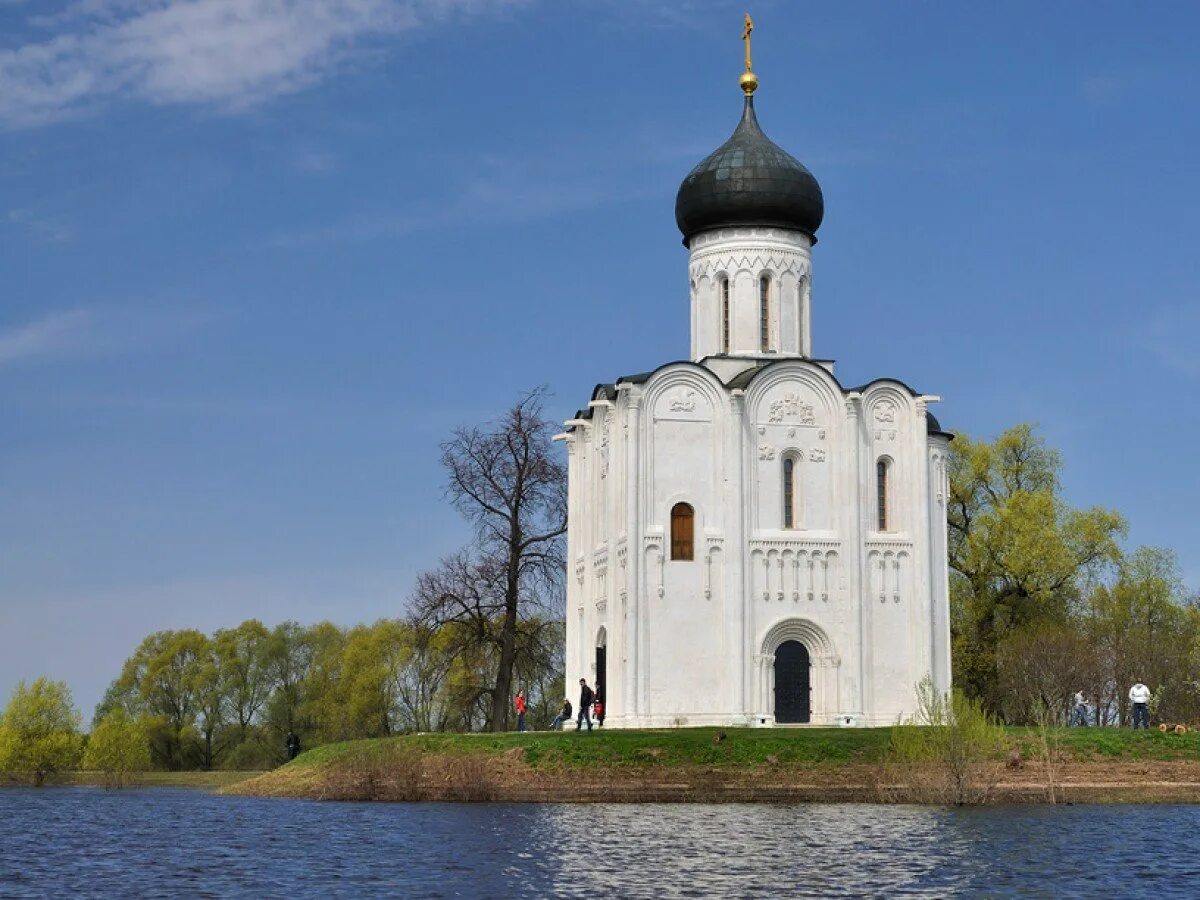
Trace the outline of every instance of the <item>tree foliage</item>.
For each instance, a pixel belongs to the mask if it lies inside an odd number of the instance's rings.
[[[117,706],[95,725],[88,737],[82,765],[85,769],[102,772],[110,785],[119,787],[124,785],[137,773],[149,770],[151,766],[150,742],[147,728],[144,722],[133,719],[124,708]]]
[[[994,711],[1001,706],[997,657],[1000,643],[1014,633],[1037,623],[1065,621],[1084,581],[1120,559],[1118,540],[1125,532],[1125,522],[1117,512],[1100,508],[1074,510],[1060,497],[1061,458],[1026,424],[1007,430],[990,444],[958,436],[950,446],[949,561],[951,572],[953,651],[956,684]]]
[[[20,682],[15,689],[0,721],[0,771],[29,777],[40,787],[49,775],[77,767],[82,751],[82,738],[80,734],[80,716],[73,704],[70,690],[64,682],[39,678],[31,684]]]

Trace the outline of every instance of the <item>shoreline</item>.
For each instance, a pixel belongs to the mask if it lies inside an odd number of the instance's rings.
[[[230,795],[354,801],[443,801],[541,803],[932,803],[927,795],[919,795],[887,758],[891,729],[725,730],[709,728],[580,735],[544,732],[490,735],[414,735],[317,747],[286,766],[221,789]],[[976,778],[988,788],[985,804],[1116,803],[1200,803],[1200,740],[1151,733],[1071,735],[1051,766],[1034,753],[1032,735],[1014,728],[1009,737],[1021,760],[1014,769],[1001,757],[977,763]]]

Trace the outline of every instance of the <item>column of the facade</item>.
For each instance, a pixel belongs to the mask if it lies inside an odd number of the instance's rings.
[[[854,645],[851,649],[855,656],[857,665],[853,669],[856,685],[850,699],[852,712],[860,716],[866,716],[871,705],[870,686],[870,626],[871,602],[869,596],[869,575],[867,571],[863,524],[866,511],[864,507],[862,487],[865,475],[862,447],[866,438],[861,423],[861,394],[852,391],[845,400],[846,409],[850,470],[852,474],[848,549],[852,558],[847,560],[848,570],[856,573],[856,591],[852,592],[852,597],[858,608],[854,621]]]
[[[735,685],[734,711],[741,721],[753,713],[752,702],[753,669],[751,643],[754,639],[749,569],[747,565],[749,524],[746,491],[746,437],[747,427],[744,390],[734,389],[730,399],[731,412],[729,433],[730,445],[726,466],[730,478],[732,494],[728,508],[730,537],[726,586],[727,633],[734,646],[731,656],[732,674],[731,684]]]
[[[580,671],[577,653],[579,624],[577,610],[581,603],[581,587],[575,576],[575,559],[577,551],[579,526],[578,503],[578,476],[576,434],[565,433],[561,436],[566,445],[568,460],[568,522],[566,546],[567,559],[566,624],[566,657],[564,661],[566,684],[568,690],[574,673]]]
[[[626,593],[624,640],[625,676],[623,682],[624,715],[627,721],[641,714],[639,699],[641,693],[643,656],[642,608],[644,600],[641,589],[642,539],[640,493],[641,489],[640,444],[640,417],[642,397],[640,390],[623,383],[620,387],[625,397],[625,467],[624,478],[625,502],[626,565],[624,572]]]
[[[914,590],[911,598],[906,598],[910,611],[910,626],[913,637],[911,643],[915,656],[912,661],[912,682],[916,684],[926,677],[932,677],[932,649],[933,587],[930,551],[932,543],[929,502],[931,477],[929,456],[927,450],[926,423],[927,396],[916,399],[916,414],[909,452],[915,463],[916,482],[911,494],[915,512],[916,530],[913,541]]]
[[[948,693],[952,687],[950,653],[949,592],[947,507],[948,503],[948,441],[941,437],[927,438],[927,455],[931,462],[929,502],[930,516],[930,558],[932,673],[935,689],[941,693]]]

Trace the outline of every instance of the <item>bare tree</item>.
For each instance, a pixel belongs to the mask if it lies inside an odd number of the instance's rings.
[[[431,626],[458,623],[477,649],[495,654],[495,680],[478,688],[479,699],[490,699],[488,723],[493,731],[506,730],[517,662],[542,651],[536,630],[525,627],[539,613],[561,614],[566,522],[566,470],[552,446],[553,427],[543,414],[544,388],[527,393],[497,421],[482,427],[460,428],[441,446],[443,466],[448,474],[447,497],[475,528],[475,540],[469,548],[444,560],[436,570],[420,575],[412,606],[417,617]]]

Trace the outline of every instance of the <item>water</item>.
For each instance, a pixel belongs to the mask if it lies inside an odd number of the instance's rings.
[[[995,897],[1200,896],[1200,808],[1183,806],[1023,807],[958,810],[860,805],[689,805],[343,804],[219,797],[199,791],[150,789],[110,792],[92,788],[0,789],[0,896],[299,896],[566,897],[990,896]]]

